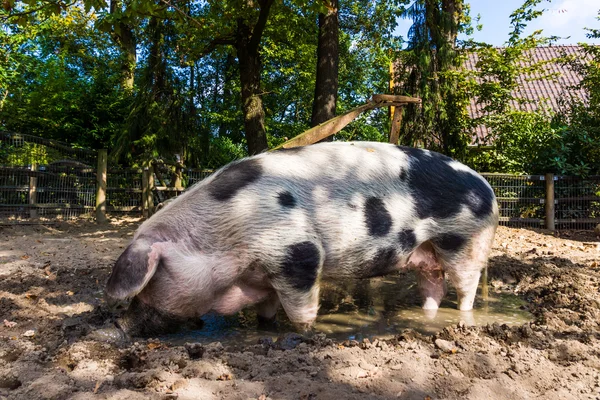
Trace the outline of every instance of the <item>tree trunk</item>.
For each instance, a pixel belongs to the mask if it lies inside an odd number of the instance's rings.
[[[119,46],[121,51],[121,85],[124,90],[132,91],[134,84],[134,74],[137,60],[136,57],[136,42],[132,27],[125,23],[117,21],[114,25],[118,29],[113,29],[112,37]],[[114,15],[120,15],[122,12],[122,4],[120,0],[112,0],[110,6],[110,13]]]
[[[336,116],[336,108],[338,89],[339,44],[338,0],[325,0],[328,10],[327,14],[319,14],[319,32],[317,56],[317,65],[315,90],[311,122],[311,126],[316,126]],[[331,136],[324,140],[333,140]]]
[[[257,154],[268,149],[265,126],[265,114],[261,97],[260,84],[260,75],[262,67],[259,51],[259,47],[273,0],[258,0],[261,8],[258,20],[252,29],[244,20],[239,19],[237,23],[237,32],[235,45],[239,62],[240,70],[241,91],[243,107],[245,131],[249,155]]]
[[[260,153],[268,148],[264,123],[265,115],[261,97],[260,96],[260,74],[262,65],[258,54],[254,52],[249,51],[246,40],[240,40],[237,51],[240,69],[241,92],[243,107],[245,131],[249,154],[252,155]],[[244,30],[249,31],[248,27],[244,25]]]

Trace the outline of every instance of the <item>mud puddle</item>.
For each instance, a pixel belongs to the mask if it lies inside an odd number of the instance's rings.
[[[449,325],[457,324],[461,321],[470,326],[492,324],[520,325],[532,320],[533,316],[525,310],[525,301],[514,295],[506,293],[491,293],[486,302],[478,295],[473,312],[462,312],[457,310],[455,290],[450,287],[448,293],[437,312],[423,311],[420,306],[420,299],[413,274],[399,273],[394,275],[366,280],[348,280],[324,283],[321,295],[321,306],[315,327],[316,332],[326,333],[328,337],[339,340],[386,339],[393,337],[403,330],[409,328],[425,334],[434,334]],[[181,345],[187,342],[209,343],[218,341],[227,346],[238,346],[255,344],[259,338],[270,337],[274,340],[282,333],[293,331],[293,327],[281,309],[277,316],[277,325],[266,329],[258,329],[255,313],[250,309],[233,316],[208,315],[203,318],[204,328],[171,335],[162,336],[161,340],[177,345]]]

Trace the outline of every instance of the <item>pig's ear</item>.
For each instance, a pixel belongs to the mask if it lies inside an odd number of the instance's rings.
[[[105,292],[109,299],[116,300],[123,300],[133,297],[143,289],[154,274],[158,265],[160,258],[160,247],[158,243],[152,245],[142,240],[138,240],[131,243],[116,262],[111,274],[108,280]]]

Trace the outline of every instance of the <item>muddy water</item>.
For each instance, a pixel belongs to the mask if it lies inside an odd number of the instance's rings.
[[[515,296],[503,293],[491,293],[485,302],[478,295],[473,312],[459,312],[456,307],[456,294],[451,286],[439,310],[434,313],[426,312],[420,308],[420,300],[413,274],[399,273],[394,275],[366,280],[350,280],[324,283],[321,298],[321,306],[315,327],[316,331],[326,333],[329,337],[341,340],[350,339],[361,340],[365,338],[390,338],[407,327],[426,334],[432,334],[447,326],[463,321],[469,325],[483,325],[494,323],[511,325],[524,323],[532,319],[531,314],[524,310],[525,301]],[[268,330],[258,330],[254,312],[250,309],[233,316],[206,315],[203,319],[205,324],[202,329],[161,337],[166,341],[175,344],[182,344],[186,342],[212,342],[219,341],[225,345],[254,344],[259,338],[270,337],[274,339],[281,333],[294,330],[282,310],[277,317],[278,325]]]

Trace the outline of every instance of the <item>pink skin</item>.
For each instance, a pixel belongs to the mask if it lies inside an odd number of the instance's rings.
[[[410,257],[407,266],[416,271],[419,290],[424,302],[423,309],[428,310],[437,310],[447,290],[444,275],[443,269],[436,256],[434,248],[429,242],[425,242],[416,249]]]
[[[271,293],[267,290],[254,288],[247,285],[239,284],[241,285],[234,285],[225,291],[216,298],[211,309],[218,313],[226,315],[235,313],[235,312],[239,311],[248,305],[258,303],[265,299]]]

